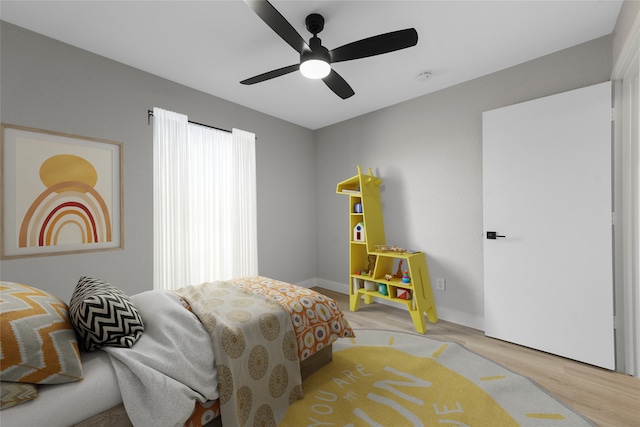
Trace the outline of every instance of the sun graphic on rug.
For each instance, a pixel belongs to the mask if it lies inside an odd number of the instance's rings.
[[[588,426],[587,421],[550,396],[529,380],[469,351],[457,344],[438,341],[415,335],[384,331],[356,330],[356,339],[347,344],[334,343],[333,361],[303,382],[304,399],[292,404],[280,426],[342,426],[346,427],[367,426],[427,426],[440,425],[501,427],[520,426]],[[388,345],[381,345],[387,339]]]
[[[491,399],[487,399],[486,393],[467,379],[430,358],[419,358],[392,348],[381,347],[375,349],[375,358],[367,357],[372,351],[372,347],[354,347],[336,353],[325,374],[331,375],[332,381],[316,389],[314,381],[324,381],[324,377],[311,377],[303,387],[307,403],[312,402],[311,408],[312,425],[345,425],[345,416],[351,413],[355,425],[389,426],[396,425],[418,426],[423,425],[436,425],[443,422],[465,425],[470,413],[481,413],[491,421],[491,426],[519,426],[510,415]]]

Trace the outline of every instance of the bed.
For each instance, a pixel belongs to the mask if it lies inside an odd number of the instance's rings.
[[[10,317],[7,310],[8,301],[16,298],[15,285],[2,281],[0,303],[2,314],[2,358],[3,409],[0,415],[4,426],[24,425],[26,418],[33,425],[93,425],[146,425],[158,415],[165,425],[199,426],[244,424],[247,420],[277,422],[290,403],[302,397],[300,381],[331,360],[331,343],[340,337],[350,337],[354,334],[335,301],[314,291],[265,277],[254,276],[184,288],[173,292],[151,291],[127,297],[141,320],[136,330],[136,316],[130,316],[129,323],[133,324],[127,337],[101,336],[110,344],[86,343],[83,333],[72,327],[71,335],[78,340],[81,371],[71,369],[69,360],[57,364],[67,370],[37,381],[37,398],[29,400],[33,393],[21,392],[29,401],[5,408],[5,385],[19,386],[32,384],[13,379],[16,369],[23,375],[24,367],[9,369],[4,352],[12,345],[4,328]],[[74,316],[74,300],[78,287],[68,305],[51,295],[35,288],[26,287],[31,300],[48,307],[49,314]],[[82,277],[79,284],[96,281],[103,290],[104,282]],[[181,421],[164,423],[172,416]],[[32,355],[37,351],[32,348],[25,352]]]

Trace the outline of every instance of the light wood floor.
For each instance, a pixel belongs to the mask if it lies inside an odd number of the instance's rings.
[[[535,381],[558,399],[602,427],[640,427],[640,379],[595,367],[517,345],[487,337],[481,331],[440,320],[435,324],[427,322],[427,331],[425,336],[441,340],[458,342],[469,349]],[[395,330],[417,334],[407,310],[377,303],[369,305],[362,303],[357,313],[349,311],[349,299],[347,295],[320,288],[314,289],[336,300],[353,328],[380,329]]]

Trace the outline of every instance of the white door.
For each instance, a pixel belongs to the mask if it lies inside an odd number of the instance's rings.
[[[611,199],[611,83],[608,82],[487,112],[483,116],[484,290],[485,335],[610,369],[615,369],[613,314]],[[503,237],[487,238],[487,231]]]

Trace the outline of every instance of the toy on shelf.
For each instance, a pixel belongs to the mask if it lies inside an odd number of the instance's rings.
[[[411,281],[408,270],[405,270],[402,277],[401,282],[404,283],[410,283]]]
[[[385,274],[385,280],[390,281],[392,281],[390,280],[394,277],[393,276],[392,274]]]
[[[398,253],[411,252],[415,252],[413,251],[408,251],[402,248],[395,245],[376,245],[376,251],[379,252],[391,252]]]
[[[354,213],[363,213],[362,203],[355,203],[354,206]]]
[[[353,241],[360,242],[364,242],[365,240],[365,235],[364,222],[360,222],[354,227],[353,234]]]
[[[396,291],[396,297],[400,299],[409,300],[412,298],[411,291],[407,289],[397,288]]]
[[[396,273],[394,277],[398,278],[402,278],[403,276],[403,269],[402,271],[403,260],[399,260],[398,268]]]
[[[369,276],[373,276],[373,272],[375,267],[376,257],[375,255],[371,255],[371,253],[368,257],[368,264]]]
[[[358,278],[353,277],[353,288],[354,292],[355,292],[359,291],[357,290],[363,287],[363,280]]]
[[[374,282],[366,280],[364,282],[364,289],[367,291],[375,291],[379,288],[378,287],[375,282]]]
[[[380,283],[378,285],[378,292],[382,295],[388,296],[388,289],[386,284]]]

